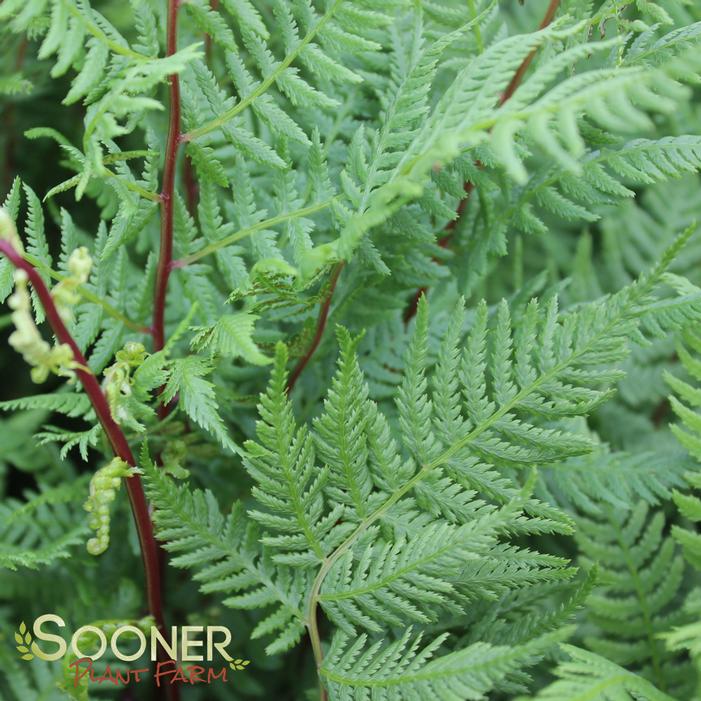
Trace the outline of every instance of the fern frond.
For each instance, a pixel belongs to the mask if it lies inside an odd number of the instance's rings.
[[[683,380],[668,373],[665,379],[674,393],[670,398],[673,410],[681,423],[671,425],[673,434],[690,455],[698,461],[701,454],[699,450],[701,426],[697,407],[701,406],[701,393],[697,386],[701,376],[701,364],[698,359],[701,348],[701,340],[690,328],[683,335],[683,342],[678,345],[677,352],[690,381]],[[672,536],[681,548],[685,558],[695,570],[701,570],[701,539],[696,524],[701,523],[701,500],[696,493],[674,490],[673,500],[681,516],[688,523],[673,525],[671,530]],[[688,594],[685,607],[688,622],[661,635],[671,651],[688,651],[698,670],[701,653],[701,628],[696,621],[701,610],[699,591],[696,587]],[[695,470],[687,473],[687,483],[697,492],[701,487],[701,475]]]
[[[684,555],[691,565],[697,569],[701,569],[701,536],[693,530],[679,526],[673,526],[672,534],[675,539],[682,547]],[[675,504],[684,518],[688,519],[692,523],[701,522],[701,499],[692,494],[686,494],[675,490],[673,495]],[[687,476],[691,486],[701,489],[701,479],[695,474],[691,474]]]
[[[186,609],[237,630],[235,670],[262,653],[287,655],[241,678],[240,692],[274,697],[296,672],[289,694],[301,698],[315,685],[328,701],[461,701],[465,699],[691,699],[701,690],[700,570],[701,402],[701,241],[692,235],[701,216],[697,86],[701,72],[701,10],[688,1],[321,0],[0,0],[0,92],[8,97],[0,137],[0,169],[10,189],[2,204],[12,220],[0,245],[0,300],[25,283],[57,300],[65,330],[47,305],[51,326],[36,333],[75,341],[96,381],[90,394],[104,421],[74,384],[28,397],[23,376],[6,371],[0,444],[0,634],[21,616],[59,609],[69,624],[80,623],[84,601],[132,622],[148,603],[166,628]],[[87,539],[83,462],[112,462],[93,476],[88,507],[106,517],[123,456],[139,446],[147,503],[135,481],[128,488],[137,525],[96,561],[73,551]],[[56,698],[65,692],[41,664],[21,670],[0,647],[0,699]],[[179,576],[159,576],[148,522]],[[145,581],[122,568],[144,549]],[[0,319],[0,333],[18,320],[15,298]],[[39,486],[17,500],[18,480]],[[87,676],[70,694],[87,701]],[[103,535],[107,522],[87,523]],[[569,637],[581,648],[556,646]]]
[[[31,93],[34,87],[31,81],[26,78],[20,72],[13,75],[0,77],[0,94],[5,95],[25,95]]]
[[[660,636],[672,652],[688,652],[694,662],[697,670],[701,661],[701,624],[698,620],[701,609],[701,590],[695,588],[689,593],[684,607],[687,618],[691,622],[664,633]],[[692,563],[696,568],[697,566],[693,561]]]
[[[559,679],[544,689],[537,695],[529,698],[540,701],[560,701],[564,699],[571,701],[610,701],[614,699],[622,701],[672,701],[672,698],[658,689],[647,680],[609,661],[605,658],[570,645],[562,644],[562,649],[568,659],[560,663],[555,671]]]
[[[490,691],[508,686],[509,677],[523,668],[534,664],[554,640],[548,636],[521,646],[503,647],[477,643],[459,651],[437,654],[445,641],[445,636],[440,636],[421,649],[421,635],[415,637],[409,629],[402,637],[393,642],[386,643],[382,641],[369,644],[364,634],[354,640],[341,633],[336,635],[320,673],[328,685],[332,698],[342,701],[361,700],[372,696],[383,701],[398,701],[409,698],[423,701],[436,698],[455,699],[481,699]]]
[[[370,400],[355,353],[360,338],[353,339],[345,329],[339,329],[338,334],[340,353],[337,372],[332,382],[322,415],[314,423],[314,439],[320,456],[328,467],[328,483],[324,488],[333,502],[352,506],[350,518],[362,517],[371,511],[378,495],[373,495],[373,482],[369,467],[370,452],[374,446],[369,445],[367,426],[377,412],[376,408]]]
[[[499,593],[545,581],[565,579],[571,575],[564,560],[549,557],[498,543],[499,531],[508,529],[514,515],[507,509],[502,513],[484,509],[486,513],[481,515],[478,507],[471,523],[461,526],[452,526],[446,523],[429,525],[405,539],[400,537],[392,543],[368,545],[355,559],[351,551],[339,559],[326,578],[319,600],[329,618],[351,635],[356,625],[377,633],[388,625],[400,626],[406,621],[426,623],[438,620],[440,613],[457,615],[475,598],[492,598]]]
[[[171,363],[167,381],[163,394],[163,400],[167,405],[177,394],[186,414],[199,426],[214,436],[223,447],[232,452],[238,452],[238,448],[229,436],[224,422],[219,413],[219,407],[215,393],[214,385],[204,378],[211,372],[211,368],[203,358],[196,356],[190,356],[186,358],[175,360]]]
[[[284,36],[287,53],[279,60],[266,41],[269,33],[259,17],[248,10],[242,14],[240,4],[232,1],[223,4],[235,17],[246,16],[256,29],[244,34],[243,39],[262,78],[255,78],[233,52],[229,57],[230,74],[242,98],[237,104],[221,105],[205,124],[193,126],[187,136],[188,140],[196,139],[216,130],[221,130],[228,139],[242,143],[234,132],[236,121],[249,107],[254,107],[270,125],[279,124],[278,129],[291,125],[289,120],[277,121],[279,111],[267,96],[273,85],[277,91],[294,105],[305,104],[328,110],[337,106],[337,101],[327,95],[322,86],[302,77],[297,62],[308,68],[313,76],[326,75],[334,81],[359,82],[363,77],[343,64],[343,55],[350,50],[369,52],[377,51],[381,46],[370,37],[380,28],[391,23],[390,11],[400,4],[402,0],[394,0],[383,7],[384,12],[376,8],[368,10],[363,2],[352,2],[345,8],[339,0],[327,3],[324,13],[319,15],[310,3],[302,3],[290,8],[281,3],[275,3],[274,14]],[[296,136],[301,132],[293,126],[291,131]],[[226,37],[226,31],[222,28],[221,38]],[[318,45],[323,42],[323,49]]]
[[[244,447],[246,451],[245,467],[258,484],[251,491],[265,511],[257,509],[250,512],[251,517],[263,526],[270,535],[263,535],[262,542],[272,549],[281,551],[273,557],[279,562],[309,565],[322,560],[343,538],[350,524],[338,527],[337,523],[342,519],[344,508],[342,504],[336,504],[326,513],[323,489],[329,475],[329,468],[316,470],[313,440],[305,427],[296,428],[289,401],[286,395],[286,374],[287,351],[284,345],[278,343],[273,372],[267,393],[262,395],[259,407],[261,419],[256,425],[259,442],[247,441]]]
[[[691,467],[690,462],[682,453],[665,450],[632,453],[620,452],[610,452],[602,449],[580,458],[575,458],[553,466],[542,473],[548,489],[555,502],[591,514],[595,513],[608,506],[626,510],[631,503],[641,500],[650,505],[656,505],[671,498],[674,489],[684,485],[684,473]]]
[[[670,373],[665,373],[665,379],[674,393],[670,398],[671,406],[681,423],[672,425],[671,429],[677,439],[695,460],[701,459],[701,417],[698,412],[698,408],[701,404],[701,391],[695,386],[701,379],[701,362],[698,357],[701,352],[701,340],[695,332],[688,330],[684,335],[684,343],[678,345],[677,352],[684,368],[694,384],[674,376]]]
[[[540,173],[534,173],[526,186],[518,190],[509,206],[497,213],[493,225],[500,229],[510,224],[527,233],[544,233],[547,229],[539,210],[569,222],[599,220],[610,205],[623,198],[633,197],[635,193],[626,185],[640,185],[661,182],[671,178],[679,178],[689,172],[697,172],[701,164],[701,140],[694,135],[666,137],[658,140],[639,139],[628,142],[617,148],[610,147],[591,152],[581,159],[579,173],[573,174],[559,165],[551,166]]]
[[[589,599],[591,621],[600,628],[598,635],[586,638],[587,646],[607,659],[637,671],[661,688],[667,688],[683,674],[675,669],[679,664],[664,649],[658,635],[680,622],[678,606],[684,575],[684,561],[676,551],[674,540],[664,537],[665,518],[661,511],[648,518],[648,505],[641,503],[634,510],[620,513],[613,506],[606,511],[605,517],[596,521],[580,517],[580,531],[577,537],[585,563],[595,563],[599,571],[601,586]]]
[[[0,410],[8,411],[27,410],[41,410],[60,413],[72,418],[84,417],[91,412],[91,405],[89,399],[83,394],[60,393],[54,394],[33,395],[14,400],[0,402]]]
[[[580,171],[579,160],[584,149],[578,126],[584,113],[610,131],[625,131],[630,123],[650,125],[646,112],[671,108],[677,85],[662,72],[648,74],[642,68],[628,67],[620,71],[594,70],[576,74],[549,90],[554,78],[570,64],[575,64],[590,52],[607,49],[606,43],[577,44],[545,65],[522,84],[512,99],[495,108],[501,93],[524,58],[542,43],[557,42],[581,31],[582,25],[566,27],[557,22],[535,34],[509,37],[492,45],[459,72],[392,169],[383,179],[385,184],[376,188],[364,199],[364,207],[347,218],[347,223],[338,240],[316,248],[308,263],[317,268],[320,260],[336,257],[346,260],[362,241],[369,230],[384,222],[401,206],[423,194],[431,171],[438,163],[445,166],[467,149],[474,149],[488,140],[489,148],[486,154],[490,162],[504,168],[518,181],[527,181],[527,172],[516,144],[516,136],[523,134],[527,142],[533,142],[564,168],[576,174]],[[615,102],[617,112],[625,112],[626,118],[616,122],[609,117],[613,112],[607,101]],[[672,170],[694,168],[693,164],[676,159]]]
[[[83,460],[87,462],[88,458],[88,449],[96,447],[102,431],[100,424],[97,424],[88,429],[80,431],[72,431],[51,425],[44,426],[44,430],[39,432],[35,436],[39,445],[45,445],[53,443],[63,444],[60,451],[61,458],[65,458],[72,448],[77,447]]]
[[[141,463],[144,470],[148,497],[155,506],[154,517],[158,536],[171,555],[170,564],[176,567],[195,570],[195,579],[204,593],[225,596],[224,604],[236,609],[263,609],[273,606],[274,610],[261,620],[252,634],[254,638],[273,635],[275,639],[266,647],[269,654],[283,651],[296,644],[303,632],[302,596],[307,585],[304,572],[275,565],[267,551],[261,552],[258,541],[259,534],[240,504],[235,505],[228,517],[223,517],[212,492],[190,491],[186,486],[178,486],[161,470],[156,469],[144,453]]]
[[[256,345],[252,337],[257,316],[246,312],[239,312],[222,316],[213,326],[193,329],[197,332],[191,342],[192,348],[198,352],[208,348],[213,356],[236,358],[241,356],[245,361],[258,365],[268,364],[272,360],[264,355]]]
[[[87,525],[82,518],[77,516],[80,512],[79,508],[69,508],[69,504],[77,502],[83,496],[82,491],[84,480],[80,480],[65,488],[46,490],[30,497],[26,503],[4,502],[0,507],[0,530],[2,534],[2,545],[0,549],[0,566],[12,570],[22,567],[34,569],[71,556],[71,548],[82,543],[88,531]]]

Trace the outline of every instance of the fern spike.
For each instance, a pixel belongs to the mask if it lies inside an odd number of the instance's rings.
[[[90,539],[87,544],[87,549],[90,554],[96,556],[105,552],[109,546],[110,534],[110,504],[115,498],[123,478],[131,478],[135,473],[135,468],[131,467],[119,458],[116,458],[107,465],[96,471],[90,480],[90,492],[88,500],[84,503],[84,508],[90,515],[89,526],[96,532],[95,537]]]
[[[134,468],[136,463],[126,438],[112,416],[106,399],[95,376],[88,369],[87,362],[65,325],[51,294],[35,268],[25,261],[11,242],[16,232],[13,224],[4,212],[0,217],[3,236],[0,240],[0,250],[18,271],[23,273],[40,299],[50,325],[59,342],[71,350],[74,371],[90,400],[100,422],[117,457]],[[153,527],[141,482],[138,476],[128,481],[127,487],[138,532],[146,576],[149,609],[159,625],[163,626],[158,550],[153,532]]]

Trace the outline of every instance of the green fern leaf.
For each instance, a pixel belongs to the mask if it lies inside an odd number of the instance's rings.
[[[176,567],[196,570],[195,578],[204,593],[226,596],[224,604],[236,609],[275,608],[266,617],[260,620],[252,635],[256,638],[273,635],[275,639],[266,648],[270,655],[293,647],[303,633],[302,593],[306,587],[304,573],[283,568],[273,563],[268,553],[260,550],[256,529],[247,518],[241,505],[236,505],[227,519],[222,516],[211,492],[190,492],[186,487],[178,486],[161,470],[156,470],[144,452],[141,463],[144,470],[148,496],[155,506],[155,520],[158,536],[172,555],[169,563]]]
[[[245,361],[257,365],[264,365],[270,363],[271,359],[263,354],[253,340],[254,324],[259,317],[245,312],[240,312],[223,316],[211,327],[195,327],[196,334],[191,341],[192,348],[197,351],[209,349],[213,356],[232,358],[242,357]]]
[[[569,659],[560,663],[555,671],[560,678],[537,695],[531,698],[541,701],[558,701],[565,698],[569,701],[606,701],[613,699],[624,701],[672,701],[672,697],[662,692],[645,679],[599,656],[570,645],[562,645],[563,651]]]
[[[552,638],[537,640],[525,645],[509,648],[478,643],[458,651],[436,655],[445,640],[442,635],[420,650],[421,636],[413,637],[409,630],[395,642],[385,643],[381,641],[366,646],[367,638],[363,635],[353,640],[342,634],[337,634],[321,673],[329,688],[334,699],[349,701],[368,698],[369,693],[384,701],[398,701],[409,698],[421,700],[440,698],[480,699],[490,692],[508,684],[508,677],[522,668],[533,664],[552,643]]]
[[[172,361],[167,383],[164,390],[162,400],[167,404],[177,395],[184,411],[196,424],[214,436],[224,448],[234,453],[240,451],[236,445],[229,436],[224,422],[219,413],[219,406],[216,398],[214,385],[204,378],[211,372],[211,367],[202,358],[194,356]]]

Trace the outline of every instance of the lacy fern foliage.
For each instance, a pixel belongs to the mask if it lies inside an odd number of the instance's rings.
[[[57,610],[70,622],[151,621],[167,633],[173,625],[222,625],[232,630],[232,683],[160,688],[164,701],[278,697],[345,701],[701,699],[701,540],[695,528],[701,520],[701,298],[699,81],[701,12],[693,3],[673,0],[536,0],[515,4],[493,0],[102,0],[4,0],[0,5],[0,290],[0,365],[6,370],[0,394],[0,638],[41,613]],[[40,660],[18,660],[0,649],[0,698],[103,698],[93,682],[71,686],[65,673]],[[135,685],[125,693],[150,699],[151,688]]]

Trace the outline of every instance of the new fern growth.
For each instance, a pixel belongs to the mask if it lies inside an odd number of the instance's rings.
[[[34,658],[27,621],[54,610],[77,627],[97,620],[94,642],[129,620],[138,633],[154,624],[168,648],[174,626],[223,626],[232,632],[228,683],[132,685],[125,699],[318,698],[322,701],[701,699],[701,546],[693,525],[701,521],[701,389],[701,251],[696,230],[701,211],[698,84],[701,10],[673,0],[604,1],[388,0],[129,0],[4,0],[0,5],[0,280],[3,383],[0,413],[0,638],[16,630],[25,658],[0,652],[0,698],[102,698],[102,689],[87,676],[71,686],[72,652],[59,664]]]
[[[122,482],[122,478],[128,478],[134,475],[134,468],[130,466],[119,458],[115,458],[107,465],[97,470],[91,478],[89,496],[83,507],[86,511],[90,513],[89,526],[96,532],[95,537],[90,539],[87,544],[87,550],[92,555],[99,555],[105,552],[109,546],[110,534],[110,505],[115,499]]]

